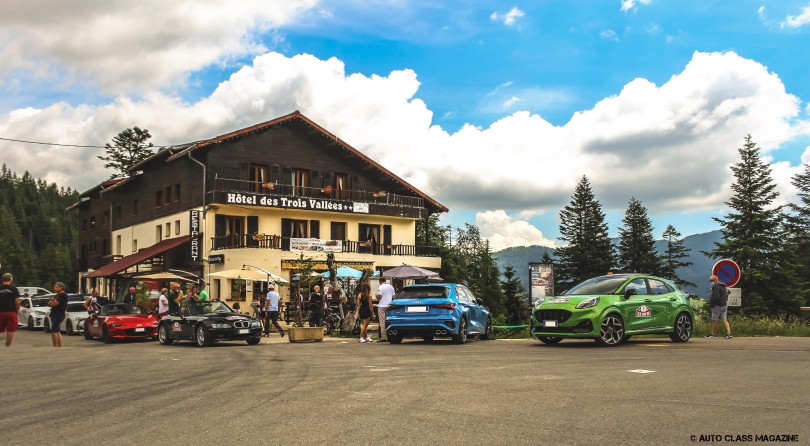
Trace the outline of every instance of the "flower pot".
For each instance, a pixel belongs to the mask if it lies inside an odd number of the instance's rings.
[[[289,327],[287,331],[289,342],[319,342],[323,340],[324,336],[324,332],[323,327]]]

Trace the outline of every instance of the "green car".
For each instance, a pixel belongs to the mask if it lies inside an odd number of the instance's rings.
[[[533,308],[531,322],[532,334],[545,344],[557,344],[564,338],[591,338],[601,345],[616,346],[626,341],[633,335],[660,333],[668,334],[674,342],[687,342],[693,333],[694,314],[687,296],[669,280],[644,274],[612,274],[586,280],[559,296],[545,298]]]

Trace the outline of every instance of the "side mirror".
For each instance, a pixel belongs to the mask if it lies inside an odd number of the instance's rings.
[[[627,299],[631,296],[636,295],[637,295],[637,289],[633,288],[629,288],[631,289],[626,289],[624,293],[624,298]]]

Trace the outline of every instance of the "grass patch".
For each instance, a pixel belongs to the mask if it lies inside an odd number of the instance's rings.
[[[783,318],[763,316],[736,315],[729,315],[728,319],[733,336],[774,336],[797,337],[806,337],[810,336],[810,323],[805,319],[794,317]],[[695,336],[705,336],[711,332],[712,322],[709,318],[704,317],[697,320],[695,325]],[[725,330],[721,321],[718,328],[718,335],[723,335]]]

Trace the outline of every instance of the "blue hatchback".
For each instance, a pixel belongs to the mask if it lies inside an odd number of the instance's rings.
[[[455,284],[424,284],[404,287],[394,298],[387,311],[386,320],[388,339],[391,344],[400,344],[404,337],[420,337],[426,342],[430,342],[437,337],[451,337],[455,344],[465,343],[468,335],[474,335],[483,340],[493,339],[493,331],[490,312],[482,305],[480,300],[465,285]]]

